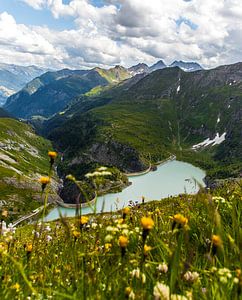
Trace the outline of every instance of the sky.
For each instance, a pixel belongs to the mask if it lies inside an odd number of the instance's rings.
[[[242,0],[236,0],[0,0],[0,62],[24,65],[36,65],[42,67],[58,69],[63,68],[82,69],[98,66],[107,68],[116,65],[121,65],[128,67],[141,62],[151,65],[161,59],[168,65],[175,60],[196,61],[206,68],[212,68],[220,65],[234,63],[242,60]]]

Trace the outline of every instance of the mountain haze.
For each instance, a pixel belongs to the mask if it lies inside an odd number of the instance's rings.
[[[33,66],[22,66],[11,64],[0,63],[0,106],[2,105],[6,102],[7,98],[21,89],[25,86],[25,84],[32,80],[34,78],[39,76],[45,72],[47,71],[47,70]]]

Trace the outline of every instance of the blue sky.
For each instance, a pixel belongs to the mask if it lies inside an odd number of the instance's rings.
[[[18,0],[0,0],[0,13],[5,11],[14,16],[16,21],[27,25],[46,26],[53,29],[60,30],[66,29],[70,29],[74,27],[73,20],[72,18],[65,18],[55,19],[52,14],[50,10],[46,9],[40,10],[36,10],[31,7],[25,3]],[[71,0],[64,0],[63,3],[68,4]]]
[[[205,67],[214,67],[218,65],[242,61],[242,1],[233,0],[104,0],[0,0],[0,61],[25,65],[30,64],[58,68],[64,67],[77,68],[86,68],[95,66],[108,67],[118,64],[128,66],[141,62],[152,64],[161,58],[168,64],[175,60],[196,61]]]

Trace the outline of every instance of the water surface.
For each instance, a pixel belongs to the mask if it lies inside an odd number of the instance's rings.
[[[170,161],[158,166],[157,171],[147,173],[147,174],[139,176],[129,177],[129,180],[132,184],[119,193],[111,193],[97,198],[96,208],[96,212],[102,212],[100,211],[108,212],[117,210],[127,206],[130,200],[141,202],[144,195],[146,201],[158,200],[170,196],[174,196],[183,193],[193,194],[197,193],[199,189],[199,185],[205,186],[203,179],[206,176],[204,171],[190,164],[184,162],[173,160],[175,161]],[[59,212],[61,212],[62,216],[75,216],[75,209],[58,207],[53,209],[46,217],[46,221],[50,221],[59,218]],[[82,208],[82,214],[92,213],[93,211],[90,207]]]

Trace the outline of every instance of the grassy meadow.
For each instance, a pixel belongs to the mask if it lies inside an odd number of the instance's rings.
[[[15,233],[8,232],[0,236],[0,299],[177,299],[182,300],[189,299],[241,299],[242,295],[241,252],[242,240],[241,217],[241,182],[226,185],[213,191],[202,191],[196,195],[182,195],[163,200],[146,203],[114,213],[82,216],[80,210],[75,218],[60,218],[59,220],[47,223],[42,222],[42,217],[33,224],[18,227]],[[40,179],[47,199],[49,187],[49,177]],[[8,212],[2,210],[2,221]]]

